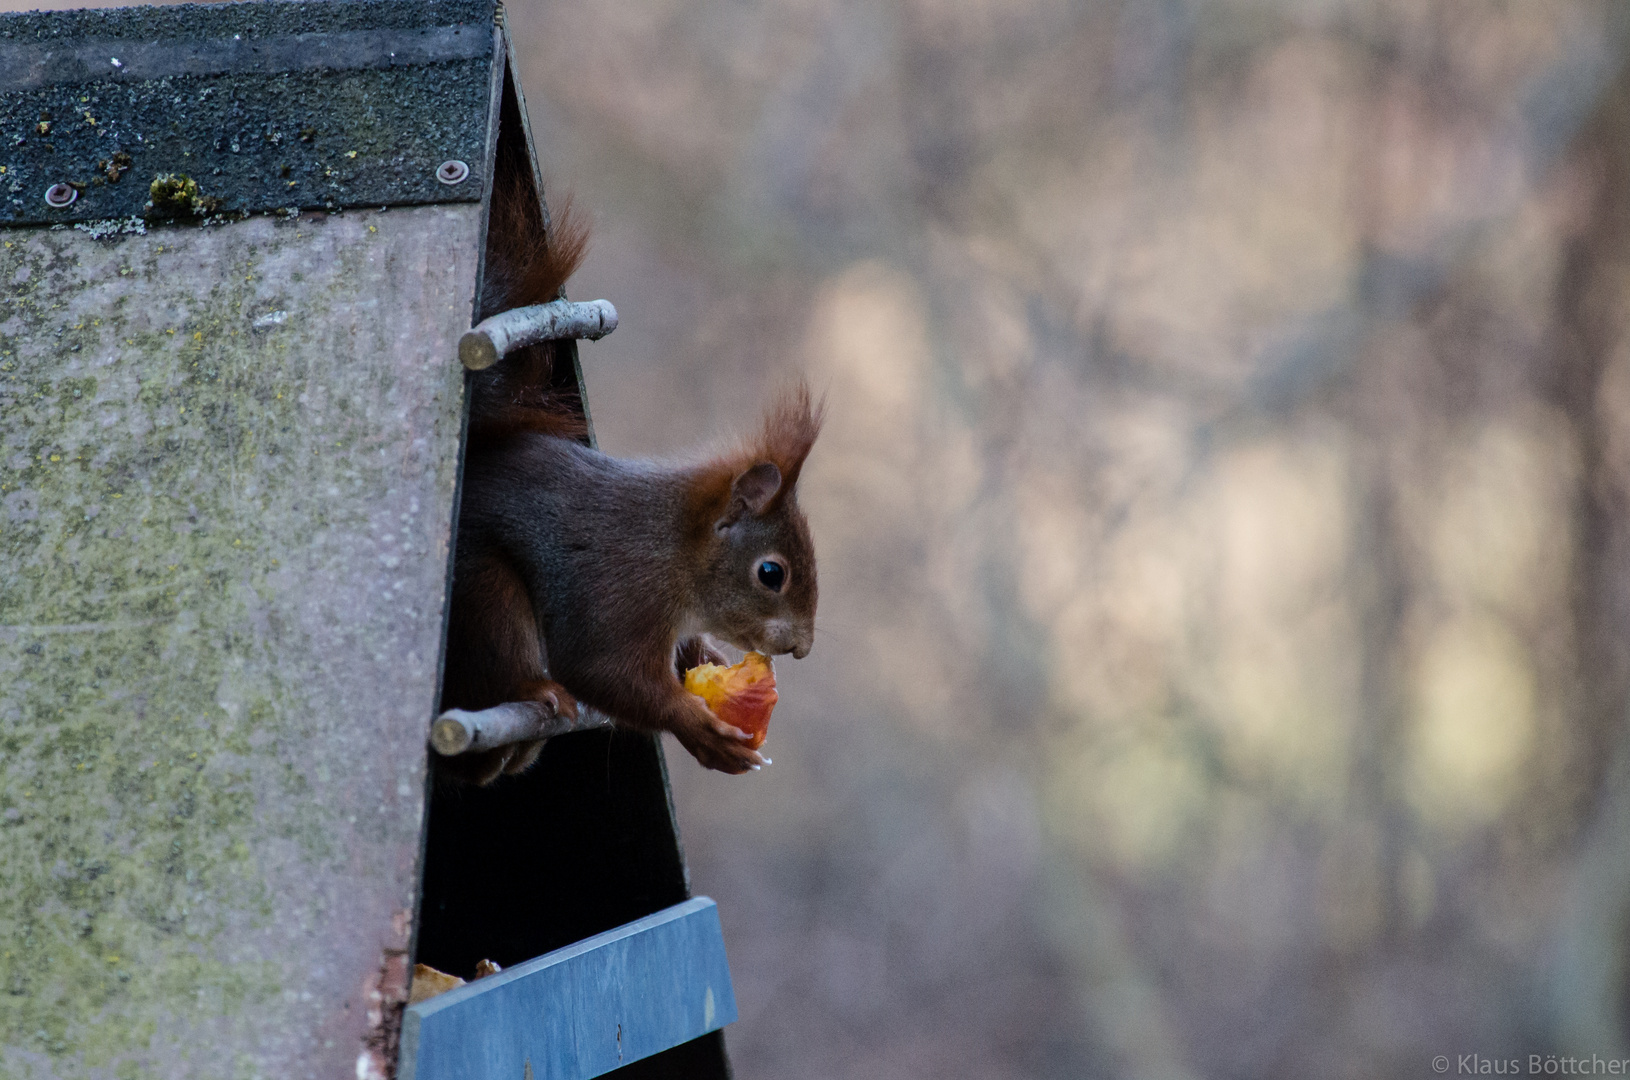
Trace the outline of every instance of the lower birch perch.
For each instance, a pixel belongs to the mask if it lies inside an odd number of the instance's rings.
[[[433,749],[443,756],[454,756],[465,753],[485,751],[514,743],[544,739],[571,732],[609,726],[613,723],[608,716],[580,704],[576,720],[560,714],[551,706],[540,702],[510,702],[479,711],[452,709],[441,714],[432,725],[430,740]]]

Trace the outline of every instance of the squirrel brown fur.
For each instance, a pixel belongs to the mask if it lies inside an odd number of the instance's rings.
[[[588,446],[575,386],[557,378],[557,349],[547,343],[521,350],[470,379],[471,408],[450,613],[442,707],[476,710],[508,702],[535,702],[540,709],[576,716],[579,701],[634,729],[671,732],[703,766],[737,774],[765,762],[742,731],[720,721],[679,682],[682,671],[704,661],[721,662],[707,635],[740,648],[801,657],[812,647],[818,587],[813,542],[795,493],[800,471],[821,427],[822,408],[801,383],[773,404],[757,433],[730,451],[688,464],[668,465],[612,458]],[[481,315],[556,299],[586,251],[588,235],[563,200],[546,228],[530,185],[494,198]],[[480,783],[527,768],[541,749],[542,741],[441,760],[444,772]]]

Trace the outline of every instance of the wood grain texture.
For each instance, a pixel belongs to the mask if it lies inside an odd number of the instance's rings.
[[[426,732],[434,715],[464,386],[455,343],[470,322],[481,209],[465,204],[148,231],[101,241],[76,230],[6,230],[0,273],[13,291],[0,316],[0,866],[0,1075],[20,1077],[354,1077],[387,1060],[369,1033],[404,977],[425,799]]]

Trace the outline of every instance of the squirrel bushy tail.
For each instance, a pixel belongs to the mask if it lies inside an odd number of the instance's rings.
[[[480,311],[481,319],[517,307],[546,303],[559,298],[565,283],[582,262],[589,244],[589,228],[574,211],[569,195],[556,200],[546,226],[540,202],[528,181],[519,177],[492,193]],[[557,361],[569,344],[546,342],[516,350],[495,366],[474,375],[470,381],[469,439],[474,443],[496,441],[523,430],[581,440],[587,435],[574,379],[560,370]]]

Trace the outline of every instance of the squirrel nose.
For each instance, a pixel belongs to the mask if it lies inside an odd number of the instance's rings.
[[[792,648],[792,654],[795,659],[803,659],[811,650],[812,644],[800,642]]]

